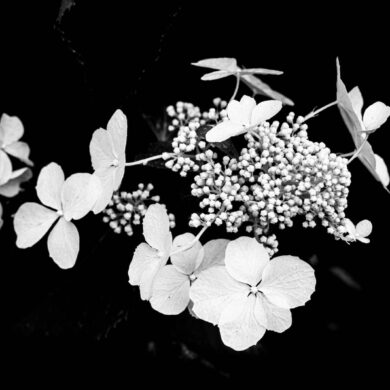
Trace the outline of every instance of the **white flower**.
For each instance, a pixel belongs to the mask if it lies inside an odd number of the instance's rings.
[[[376,130],[382,126],[387,120],[390,115],[390,107],[379,101],[374,103],[367,108],[362,117],[362,110],[364,103],[362,95],[360,90],[358,87],[354,87],[348,94],[354,111],[358,118],[361,126],[361,131],[368,132]],[[363,133],[364,137],[366,135]]]
[[[189,232],[176,237],[173,242],[171,260],[172,264],[164,266],[158,273],[155,279],[153,288],[152,297],[150,301],[153,308],[161,313],[168,315],[173,315],[178,314],[186,309],[190,301],[190,286],[200,273],[213,266],[224,264],[225,249],[229,241],[225,239],[210,240],[204,247],[198,241],[187,250],[174,254],[175,251],[189,245],[194,242],[195,236]]]
[[[10,155],[15,157],[29,165],[34,165],[29,159],[30,149],[26,143],[18,140],[23,136],[24,130],[23,125],[20,120],[20,119],[14,116],[9,116],[5,113],[1,116],[0,123],[0,185],[7,183],[12,175],[12,164],[8,156]]]
[[[147,243],[141,243],[136,249],[129,267],[128,275],[130,284],[135,285],[140,287],[141,300],[148,300],[151,298],[154,280],[157,273],[167,262],[171,253],[172,243],[172,236],[170,230],[170,221],[165,206],[158,204],[150,205],[143,220],[143,233]]]
[[[206,135],[206,140],[209,142],[221,142],[233,136],[236,136],[242,134],[268,120],[278,113],[282,107],[282,102],[275,100],[264,101],[256,105],[256,101],[251,97],[244,95],[240,101],[233,100],[228,104],[227,109],[228,120],[223,121],[209,131]]]
[[[257,343],[262,337],[267,329],[278,332],[282,332],[289,328],[292,322],[290,309],[305,304],[309,299],[315,288],[315,280],[314,271],[311,266],[296,257],[290,256],[280,256],[271,260],[265,248],[253,238],[241,237],[227,244],[225,256],[225,266],[216,266],[202,272],[191,288],[190,293],[191,300],[194,302],[193,311],[199,318],[219,326],[222,339],[226,345],[236,350],[244,350]]]
[[[32,171],[28,168],[21,168],[11,173],[10,177],[9,177],[8,181],[1,185],[0,186],[0,195],[10,198],[15,196],[19,193],[21,189],[20,185],[24,182],[30,180],[32,176]]]
[[[66,269],[74,266],[79,250],[79,236],[76,226],[70,221],[81,219],[91,210],[101,192],[101,185],[99,180],[93,175],[86,173],[77,173],[72,175],[65,181],[64,174],[60,166],[55,163],[51,163],[40,171],[36,188],[38,197],[45,207],[37,203],[28,202],[20,206],[15,216],[14,226],[17,237],[16,245],[20,248],[27,248],[32,246],[42,238],[56,221],[58,221],[50,233],[48,239],[48,246],[49,254],[60,268]]]
[[[93,210],[96,213],[101,212],[107,205],[111,199],[113,192],[119,188],[124,175],[126,158],[125,153],[127,138],[127,119],[121,110],[117,109],[107,124],[107,130],[100,128],[94,132],[89,146],[92,163],[95,173],[102,182],[103,191]]]
[[[390,114],[390,108],[381,102],[377,102],[367,108],[362,118],[361,112],[363,105],[363,99],[361,95],[360,90],[356,87],[348,93],[345,85],[341,79],[339,60],[337,58],[337,100],[341,115],[353,139],[356,149],[360,148],[363,142],[365,142],[358,156],[358,157],[374,177],[377,180],[383,184],[384,188],[388,186],[390,181],[388,171],[384,160],[378,155],[374,153],[370,144],[365,139],[366,135],[365,131],[373,131],[379,128],[387,119]]]
[[[370,241],[367,237],[371,234],[372,230],[372,223],[368,220],[362,220],[355,226],[350,219],[346,219],[345,227],[346,227],[348,234],[348,239],[354,241],[358,240],[359,241],[363,243],[369,243]]]

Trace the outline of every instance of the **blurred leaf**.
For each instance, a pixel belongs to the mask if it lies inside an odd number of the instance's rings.
[[[343,283],[348,287],[351,288],[355,290],[361,290],[361,287],[359,283],[344,269],[340,267],[336,266],[330,268],[330,272],[335,276]]]

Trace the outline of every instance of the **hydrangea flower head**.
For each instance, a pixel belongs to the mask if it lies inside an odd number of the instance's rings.
[[[79,236],[76,226],[70,221],[81,219],[92,209],[101,191],[100,182],[95,176],[87,173],[75,173],[65,180],[61,167],[55,163],[51,163],[41,170],[36,187],[38,198],[45,206],[37,203],[29,202],[19,207],[14,219],[14,226],[17,237],[16,245],[20,248],[28,248],[37,243],[48,231],[54,225],[49,235],[47,244],[50,256],[60,268],[66,269],[74,266],[79,250]]]
[[[355,226],[350,219],[346,219],[345,224],[348,234],[347,240],[348,239],[352,241],[356,241],[357,240],[363,243],[369,243],[371,239],[367,238],[371,233],[372,231],[372,223],[368,220],[362,220]]]
[[[157,273],[167,262],[171,253],[172,243],[172,235],[170,231],[170,221],[165,206],[158,204],[150,205],[143,220],[143,232],[146,242],[139,245],[136,249],[129,267],[128,275],[130,284],[140,287],[141,300],[148,300],[151,298],[154,281]]]
[[[253,238],[241,237],[227,244],[225,255],[225,266],[216,266],[202,272],[190,290],[190,297],[194,303],[193,310],[198,317],[219,326],[222,340],[226,345],[238,351],[246,349],[256,344],[262,337],[267,329],[278,332],[282,332],[289,328],[292,322],[290,309],[303,305],[308,301],[315,288],[315,280],[314,271],[311,266],[296,257],[290,256],[280,256],[271,260],[265,248]]]
[[[275,100],[270,100],[262,102],[256,105],[256,101],[251,97],[244,95],[240,101],[232,100],[227,107],[227,111],[228,119],[220,123],[210,130],[206,135],[206,140],[209,142],[221,142],[231,137],[246,133],[250,129],[255,127],[275,116],[282,109],[282,102]]]
[[[190,245],[195,241],[195,236],[190,233],[185,233],[174,238],[171,259],[172,264],[164,266],[158,273],[155,279],[152,296],[150,301],[153,308],[163,314],[170,315],[178,314],[184,311],[190,302],[190,289],[192,284],[197,278],[200,273],[213,266],[224,264],[224,255],[226,247],[229,241],[224,239],[211,240],[203,247],[198,240],[188,249],[175,254],[179,249]]]
[[[100,128],[94,132],[90,144],[90,153],[93,167],[95,171],[95,175],[101,180],[103,189],[102,193],[95,206],[93,211],[97,213],[101,212],[107,205],[111,199],[113,194],[120,186],[124,175],[126,159],[125,153],[127,138],[127,119],[121,110],[117,109],[107,124],[107,130]]]

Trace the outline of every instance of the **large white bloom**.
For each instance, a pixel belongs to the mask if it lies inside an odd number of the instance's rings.
[[[172,235],[170,231],[169,217],[166,210],[165,206],[159,204],[155,204],[148,207],[143,222],[143,232],[146,242],[139,245],[134,252],[133,258],[130,264],[128,273],[129,279],[129,283],[140,287],[141,300],[148,300],[151,298],[154,281],[157,273],[167,262],[171,253],[172,243]]]
[[[74,266],[79,250],[79,236],[76,226],[70,221],[81,219],[92,209],[101,191],[100,181],[93,175],[86,173],[75,173],[65,180],[63,171],[60,166],[55,163],[51,163],[41,170],[36,187],[38,198],[45,206],[31,202],[21,205],[14,218],[14,226],[17,237],[16,245],[20,248],[27,248],[32,246],[36,243],[47,233],[51,226],[55,224],[49,235],[47,244],[50,255],[58,266],[64,269],[70,268]]]
[[[265,248],[253,238],[241,237],[227,244],[225,255],[225,266],[216,266],[202,272],[191,288],[190,297],[194,303],[193,310],[198,317],[219,327],[223,342],[228,346],[236,350],[243,350],[256,344],[262,337],[267,329],[278,332],[282,332],[289,328],[292,322],[290,309],[305,304],[309,299],[315,288],[315,280],[314,271],[311,266],[296,257],[290,256],[281,256],[271,260]]]
[[[89,146],[92,163],[96,176],[98,176],[102,183],[103,191],[95,206],[93,211],[97,213],[101,212],[107,205],[111,199],[114,191],[119,188],[123,178],[125,170],[125,164],[126,160],[125,153],[127,138],[127,118],[119,108],[111,117],[107,125],[107,130],[100,128],[94,132]]]
[[[164,266],[157,274],[155,280],[151,299],[150,301],[153,308],[163,314],[170,315],[178,314],[185,310],[190,302],[190,286],[203,271],[213,266],[224,264],[224,256],[226,247],[229,241],[225,239],[218,239],[210,241],[203,247],[198,240],[188,249],[175,254],[176,251],[189,246],[194,243],[195,237],[192,233],[185,233],[174,238],[171,259],[172,264]]]
[[[268,120],[277,114],[282,109],[282,102],[277,100],[272,100],[264,101],[256,105],[256,101],[251,97],[244,95],[240,101],[234,100],[230,101],[227,107],[227,111],[228,119],[220,123],[210,130],[206,135],[206,140],[209,142],[221,142],[231,137],[242,134]]]

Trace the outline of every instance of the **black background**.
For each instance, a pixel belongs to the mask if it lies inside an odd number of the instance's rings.
[[[105,125],[116,108],[122,108],[129,120],[127,156],[129,161],[145,153],[155,139],[141,114],[160,116],[166,106],[182,99],[208,109],[214,96],[229,98],[234,86],[233,78],[208,83],[200,81],[201,69],[190,66],[191,62],[210,57],[231,56],[247,67],[263,67],[283,70],[286,74],[265,80],[296,102],[296,114],[304,114],[335,99],[335,57],[340,57],[343,79],[349,89],[358,83],[368,104],[378,100],[389,103],[388,23],[385,10],[372,4],[344,10],[329,3],[313,3],[304,7],[262,2],[174,4],[133,3],[115,1],[97,2],[80,0],[59,18],[60,1],[2,2],[0,30],[0,111],[20,117],[25,125],[25,140],[31,145],[35,179],[41,167],[52,161],[59,163],[67,174],[91,170],[88,144],[93,131]],[[297,227],[280,235],[280,253],[297,255],[306,260],[317,254],[317,291],[306,307],[293,310],[293,327],[281,335],[268,332],[258,347],[245,353],[235,353],[222,345],[216,329],[185,314],[175,317],[161,316],[140,300],[138,290],[127,283],[127,270],[134,248],[142,239],[139,232],[131,239],[111,233],[98,217],[89,216],[78,224],[81,237],[81,249],[75,269],[63,272],[48,258],[45,240],[29,250],[16,249],[11,216],[24,201],[35,201],[34,179],[19,197],[8,202],[3,199],[5,224],[0,232],[3,296],[3,321],[7,328],[1,335],[3,356],[20,374],[32,367],[38,379],[58,370],[61,379],[74,371],[95,378],[113,372],[112,378],[127,377],[130,382],[136,378],[172,382],[183,376],[185,385],[194,381],[246,381],[260,385],[266,381],[276,384],[288,378],[304,384],[309,373],[316,373],[319,380],[342,378],[348,381],[365,377],[379,379],[384,369],[388,327],[387,255],[389,196],[357,160],[351,166],[353,177],[348,212],[351,220],[372,219],[374,226],[371,245],[337,243],[320,228],[308,231]],[[122,188],[132,190],[138,182],[151,182],[178,220],[177,234],[186,229],[186,222],[197,203],[188,197],[190,182],[170,172],[144,167],[128,169]],[[336,152],[350,152],[354,146],[337,110],[333,108],[310,122],[310,138],[323,141]],[[390,125],[386,124],[372,139],[374,150],[390,163],[386,133]],[[354,287],[334,275],[334,266],[343,268],[358,284]],[[206,234],[205,239],[224,236],[223,231],[216,229]]]

